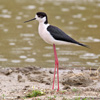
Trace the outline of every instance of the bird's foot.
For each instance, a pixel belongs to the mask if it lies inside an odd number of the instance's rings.
[[[59,90],[60,89],[57,89],[57,93]]]

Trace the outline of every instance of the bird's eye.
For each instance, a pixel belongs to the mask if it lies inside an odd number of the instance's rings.
[[[43,18],[43,16],[39,15],[38,16],[38,17]]]
[[[41,18],[41,16],[39,15],[37,16]]]
[[[40,15],[37,16],[40,17]]]

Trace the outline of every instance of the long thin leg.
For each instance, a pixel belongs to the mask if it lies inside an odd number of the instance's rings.
[[[55,79],[56,68],[56,64],[55,66],[54,73],[53,84],[52,89],[54,89],[54,85]]]
[[[59,65],[57,55],[56,51],[55,44],[53,44],[54,51],[55,61],[55,66],[54,73],[53,84],[52,89],[54,89],[54,83],[55,79],[56,67],[57,69],[57,77],[58,87],[57,91],[59,91],[59,68],[58,63]]]
[[[54,89],[55,76],[56,72],[56,59],[55,60],[55,66],[54,73],[53,84],[52,89]],[[55,59],[56,57],[56,51],[55,44],[53,44],[54,52],[54,53]]]
[[[57,91],[59,91],[59,66],[57,64],[57,77],[58,87]]]

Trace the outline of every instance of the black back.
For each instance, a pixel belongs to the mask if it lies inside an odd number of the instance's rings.
[[[87,47],[87,46],[78,42],[66,34],[60,29],[54,26],[50,25],[49,25],[47,29],[53,37],[54,39],[67,42],[73,43],[83,46]]]

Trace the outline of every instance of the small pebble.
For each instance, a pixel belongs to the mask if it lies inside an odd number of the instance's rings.
[[[19,82],[25,82],[25,78],[24,80],[21,75],[17,75],[19,76],[17,78]]]

